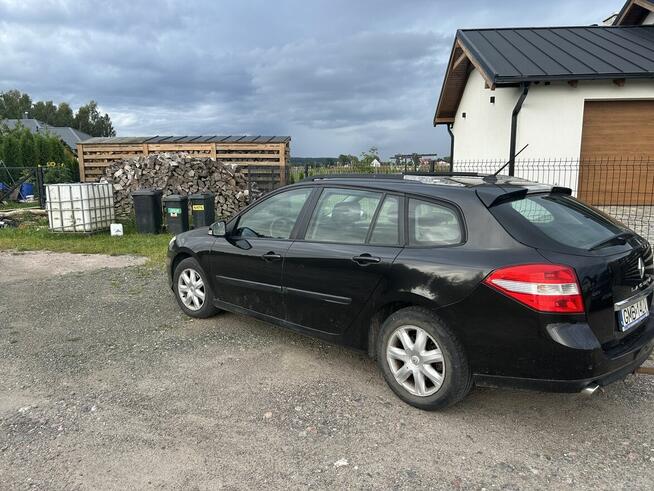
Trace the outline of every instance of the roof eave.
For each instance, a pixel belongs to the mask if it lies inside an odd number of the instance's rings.
[[[443,81],[433,121],[434,126],[441,124],[452,124],[455,118],[451,116],[445,116],[441,111],[445,93],[448,88],[447,83],[455,61],[454,56],[458,47],[462,50],[470,64],[479,71],[486,82],[487,87],[494,89],[496,84],[495,76],[489,68],[488,64],[479,56],[472,52],[462,30],[457,30],[454,42],[451,51],[446,72]]]
[[[497,77],[496,82],[496,87],[515,86],[524,83],[574,81],[593,81],[614,80],[625,79],[629,80],[646,79],[654,79],[654,72],[650,73],[636,73],[630,74],[621,72],[612,74],[573,74],[525,77]]]
[[[494,87],[497,81],[496,73],[486,58],[477,50],[473,46],[464,30],[459,30],[457,33],[457,39],[459,39],[462,48],[467,55],[473,65],[479,70],[487,85],[491,87]]]
[[[458,30],[452,46],[448,63],[441,86],[441,90],[439,95],[433,120],[433,125],[443,124],[436,122],[440,119],[439,114],[441,110],[441,107],[445,92],[447,88],[447,83],[450,70],[453,63],[454,54],[456,49],[457,42]]]
[[[654,13],[654,5],[651,1],[645,0],[627,0],[620,11],[616,17],[614,21],[613,26],[623,26],[622,22],[623,23],[628,15],[634,7],[639,7]]]

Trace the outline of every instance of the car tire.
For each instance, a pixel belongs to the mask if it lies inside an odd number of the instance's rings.
[[[420,409],[432,411],[445,408],[458,402],[466,396],[472,387],[472,375],[463,347],[452,331],[430,310],[419,307],[407,307],[392,314],[383,322],[377,341],[377,360],[385,380],[396,395],[405,402]]]
[[[213,304],[213,300],[214,296],[206,275],[202,268],[196,259],[192,258],[186,258],[177,265],[173,277],[173,288],[177,302],[184,313],[190,317],[199,318],[207,318],[216,314],[219,310]]]

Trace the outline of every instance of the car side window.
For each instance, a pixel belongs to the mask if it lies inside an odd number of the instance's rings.
[[[449,207],[425,201],[414,199],[409,199],[408,222],[409,220],[409,244],[416,246],[441,246],[452,245],[460,243],[463,237],[461,224],[457,213]]]
[[[365,243],[374,214],[381,200],[381,193],[358,190],[340,189],[325,188],[322,193],[311,218],[304,240],[314,241],[353,244],[361,244]]]
[[[369,243],[375,245],[398,245],[400,240],[399,227],[399,198],[396,196],[386,196],[380,210],[373,228]]]
[[[289,239],[299,215],[312,190],[311,188],[299,188],[278,194],[266,199],[240,216],[234,235],[246,238],[266,238]]]

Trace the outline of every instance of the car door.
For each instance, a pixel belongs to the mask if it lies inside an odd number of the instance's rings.
[[[404,200],[398,195],[355,188],[325,187],[322,191],[313,212],[296,240],[287,251],[282,282],[286,293],[286,320],[299,326],[332,334],[341,334],[353,321],[365,305],[375,288],[389,271],[392,263],[401,250],[403,231],[400,218]]]
[[[299,187],[271,195],[244,212],[231,223],[225,238],[217,238],[212,248],[211,259],[211,271],[214,278],[216,299],[218,304],[223,303],[225,307],[237,307],[278,319],[284,319],[284,306],[281,281],[283,260],[292,242],[292,236],[300,215],[313,189],[312,187]]]

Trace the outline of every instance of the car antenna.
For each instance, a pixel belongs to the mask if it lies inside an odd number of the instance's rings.
[[[523,148],[518,151],[513,157],[513,158],[508,161],[494,173],[491,175],[485,177],[482,179],[486,182],[496,182],[497,180],[497,175],[508,165],[519,155],[530,145],[526,144]]]

